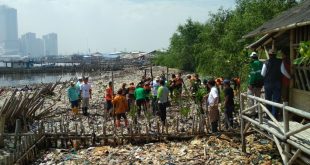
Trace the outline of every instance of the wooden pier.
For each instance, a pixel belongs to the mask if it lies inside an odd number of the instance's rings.
[[[252,129],[256,131],[265,136],[271,140],[275,142],[276,146],[278,149],[284,164],[287,165],[294,164],[297,162],[303,164],[310,164],[310,125],[309,121],[310,117],[310,113],[306,111],[287,106],[287,103],[280,104],[273,102],[258,97],[250,96],[252,95],[241,94],[240,101],[241,106],[240,111],[241,127],[242,149],[243,152],[246,152],[246,136],[249,135],[249,130]],[[276,106],[283,114],[283,120],[280,121],[273,117],[271,113],[266,107],[266,105]],[[291,117],[294,115],[303,118],[303,121],[301,122],[292,121]],[[245,101],[254,101],[254,105],[250,107],[245,107]]]

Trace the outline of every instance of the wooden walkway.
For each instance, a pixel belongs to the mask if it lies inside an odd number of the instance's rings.
[[[262,134],[275,142],[281,156],[284,164],[292,164],[296,163],[306,164],[310,164],[310,125],[309,121],[310,117],[310,113],[302,110],[287,106],[287,103],[280,104],[265,100],[261,98],[256,97],[244,94],[242,94],[240,98],[241,107],[240,112],[241,126],[242,148],[243,152],[246,152],[246,142],[245,137],[249,134],[248,132],[251,128]],[[279,121],[275,119],[266,107],[266,105],[271,105],[276,107],[283,111],[283,120]],[[295,115],[303,118],[304,119],[301,123],[293,121],[289,118],[293,115]],[[254,104],[252,106],[245,108],[245,101],[254,101]]]

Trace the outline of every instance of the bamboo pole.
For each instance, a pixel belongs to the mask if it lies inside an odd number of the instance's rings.
[[[3,134],[4,134],[5,120],[5,116],[1,115],[0,116],[0,148],[3,148],[4,146],[4,138]]]
[[[273,135],[274,141],[275,142],[277,147],[279,151],[279,153],[282,159],[284,164],[286,165],[287,163],[287,159],[284,157],[286,157],[284,153],[283,155],[283,150],[281,146],[279,141],[275,135]]]
[[[245,130],[243,115],[241,112],[242,112],[244,107],[244,102],[243,97],[241,94],[240,101],[240,120],[241,126],[240,130],[241,138],[242,152],[246,152],[246,141],[244,133],[244,128]]]
[[[282,112],[283,110],[283,114],[284,130],[284,134],[286,135],[288,131],[289,133],[290,128],[289,130],[289,121],[288,112],[285,108],[285,106],[289,105],[287,104],[289,103],[285,102],[283,104]],[[290,153],[290,145],[286,143],[284,145],[284,151],[288,153]],[[286,155],[284,155],[284,160],[285,158],[284,162],[288,162],[289,161],[289,157]]]
[[[301,149],[298,149],[296,152],[291,158],[288,162],[287,165],[289,165],[293,164],[293,162],[297,159],[301,152]]]
[[[19,136],[18,136],[21,130],[21,123],[20,119],[17,119],[16,122],[15,130],[14,145],[15,150],[17,148],[17,144],[18,142]]]

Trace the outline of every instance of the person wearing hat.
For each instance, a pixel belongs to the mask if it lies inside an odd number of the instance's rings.
[[[261,74],[260,74],[262,70],[263,64],[260,60],[259,62],[258,56],[256,52],[252,52],[250,56],[251,60],[250,65],[250,71],[248,77],[248,89],[247,94],[249,95],[253,95],[257,97],[260,97],[261,95],[261,90],[263,86],[263,78]],[[254,105],[254,100],[250,99],[249,98],[248,105],[250,107]],[[255,115],[255,111],[251,111],[250,113]]]
[[[71,108],[74,109],[74,108],[76,109],[78,108],[79,92],[76,91],[78,91],[76,85],[75,87],[75,83],[72,81],[70,81],[70,86],[67,90],[67,94],[70,102],[71,104]]]
[[[224,109],[225,125],[226,129],[230,129],[233,128],[233,121],[234,103],[234,94],[233,90],[230,85],[230,80],[225,79],[223,82],[224,90],[224,97],[225,95],[224,104]]]
[[[281,85],[282,75],[283,75],[290,79],[290,75],[287,72],[281,59],[276,58],[276,52],[272,49],[268,50],[269,58],[264,64],[262,69],[261,74],[264,78],[265,99],[271,101],[279,103],[281,99]],[[278,119],[278,110],[277,108],[273,106],[267,105],[267,109],[271,112],[274,117]]]

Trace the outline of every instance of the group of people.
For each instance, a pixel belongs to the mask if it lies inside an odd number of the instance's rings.
[[[289,73],[290,69],[290,64],[287,55],[289,54],[288,49],[281,50],[282,60],[276,57],[276,53],[272,48],[268,52],[269,59],[264,63],[260,61],[256,52],[252,52],[250,56],[251,60],[250,65],[250,70],[248,82],[248,94],[253,95],[260,98],[262,92],[262,88],[264,88],[265,95],[265,99],[271,101],[279,103],[282,97],[283,102],[288,102],[288,94],[289,82],[291,77]],[[276,119],[279,119],[279,112],[277,108],[273,106],[267,105],[267,108],[272,114]],[[254,104],[251,100],[250,106]],[[256,114],[254,111],[254,115]]]
[[[166,109],[169,95],[169,91],[165,84],[165,81],[158,76],[153,80],[150,78],[146,78],[143,76],[140,82],[138,82],[136,86],[133,82],[130,83],[128,88],[126,83],[123,83],[121,88],[117,90],[117,94],[118,95],[114,96],[113,91],[113,83],[109,82],[108,86],[105,91],[106,112],[112,116],[116,116],[116,126],[119,127],[121,118],[123,118],[125,122],[125,126],[128,126],[128,122],[127,118],[126,113],[132,110],[135,106],[137,110],[137,118],[141,117],[141,112],[143,111],[145,115],[148,112],[154,115],[159,115],[160,119],[164,125],[166,121]]]
[[[164,71],[160,76],[156,76],[154,79],[143,76],[140,82],[136,84],[132,81],[127,88],[127,83],[123,83],[121,88],[114,92],[113,83],[109,82],[105,92],[105,111],[109,114],[114,117],[116,127],[120,127],[122,117],[126,126],[128,126],[128,120],[126,114],[135,107],[138,119],[143,111],[146,116],[147,112],[159,116],[163,124],[166,124],[167,107],[172,99],[176,98],[180,98],[187,92],[194,101],[202,105],[201,101],[206,101],[207,108],[206,112],[211,124],[211,128],[212,132],[218,132],[219,114],[219,105],[221,101],[224,108],[225,126],[228,129],[233,128],[234,96],[234,90],[240,89],[240,78],[226,79],[222,77],[215,79],[205,80],[201,81],[198,74],[186,75],[186,80],[183,80],[181,73],[176,74],[172,74],[170,79],[166,78]],[[287,101],[288,97],[287,92],[288,84],[290,78],[289,71],[289,64],[287,59],[285,50],[282,50],[283,60],[276,58],[276,52],[271,49],[268,53],[269,59],[264,63],[260,61],[256,52],[251,53],[250,71],[248,81],[248,94],[260,97],[262,89],[264,86],[265,99],[276,102],[280,102],[280,100]],[[68,90],[68,96],[71,103],[71,107],[77,109],[82,108],[83,115],[88,116],[89,99],[92,97],[92,89],[87,77],[80,77],[77,83],[71,81]],[[207,93],[203,100],[197,101],[197,94],[201,88],[207,91]],[[267,107],[275,118],[279,117],[277,108],[268,105]],[[220,99],[220,89],[224,94],[223,100]],[[230,86],[232,82],[234,85],[234,89]]]

